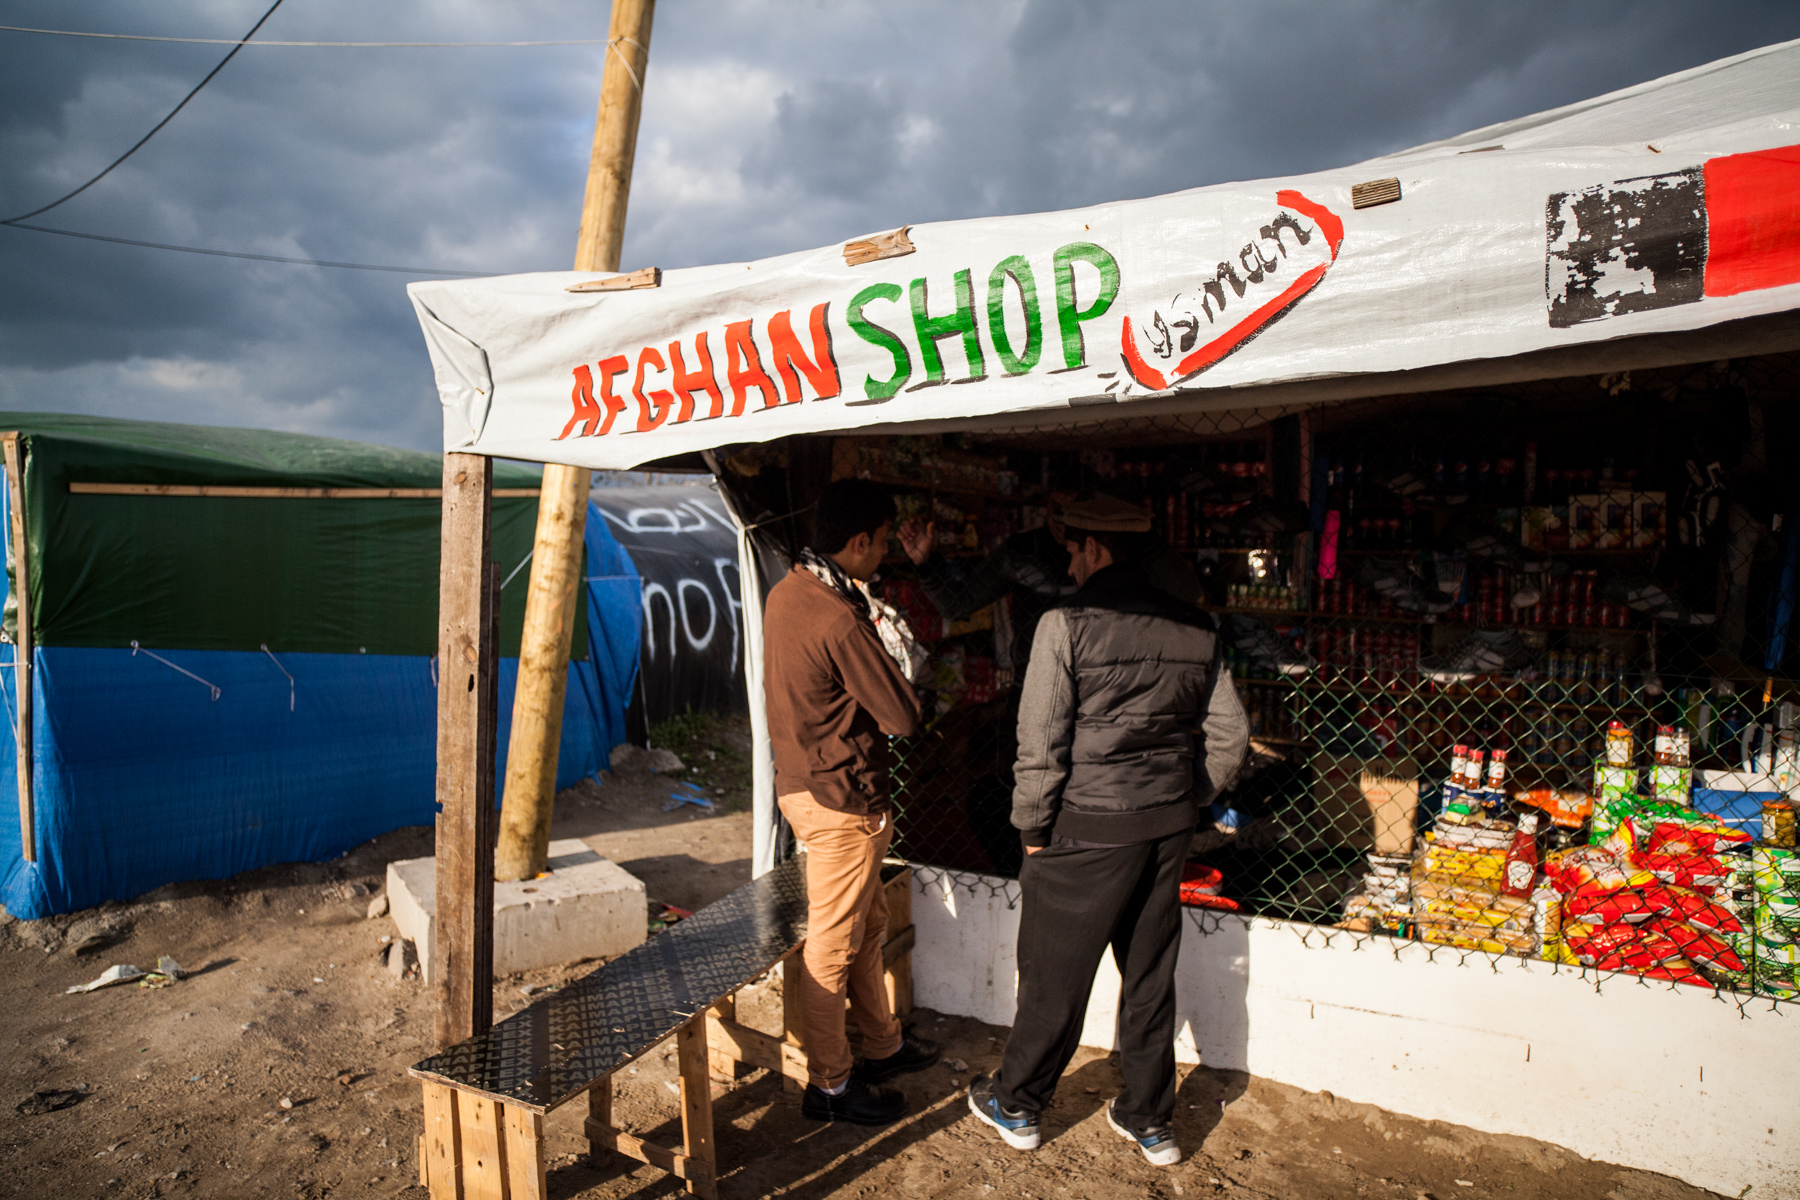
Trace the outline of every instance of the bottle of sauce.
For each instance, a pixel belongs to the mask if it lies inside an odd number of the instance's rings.
[[[1518,826],[1505,860],[1501,886],[1502,893],[1510,896],[1527,897],[1532,895],[1538,867],[1536,836],[1538,817],[1534,812],[1520,815]]]

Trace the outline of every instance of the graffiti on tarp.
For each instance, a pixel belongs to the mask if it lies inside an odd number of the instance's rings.
[[[687,711],[735,710],[744,708],[742,615],[735,527],[716,493],[708,487],[678,485],[600,489],[593,494],[616,539],[629,550],[642,578],[643,636],[641,671],[645,715],[652,725]]]

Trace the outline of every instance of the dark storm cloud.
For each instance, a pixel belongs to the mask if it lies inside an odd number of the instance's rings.
[[[657,21],[625,252],[626,266],[736,260],[799,249],[908,222],[1051,209],[1338,165],[1572,101],[1800,33],[1800,9],[1778,3],[1203,3],[697,2],[664,0]],[[600,73],[598,49],[328,50],[248,48],[161,134],[112,176],[40,222],[122,236],[291,256],[491,271],[563,268],[570,262]],[[432,448],[440,436],[429,370],[400,276],[199,258],[0,229],[0,405],[298,429]],[[0,35],[0,216],[29,210],[79,183],[140,136],[215,64],[225,49]],[[493,5],[471,0],[288,0],[260,34],[273,39],[470,40],[604,36],[605,5],[558,0]],[[0,1],[0,24],[235,38],[267,7],[267,0],[110,0],[77,6]]]

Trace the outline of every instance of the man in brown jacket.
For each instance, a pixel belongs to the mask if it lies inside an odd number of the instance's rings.
[[[842,480],[826,486],[815,507],[813,544],[770,594],[765,607],[765,702],[775,762],[778,803],[806,852],[809,922],[801,984],[802,1022],[810,1076],[801,1108],[807,1118],[880,1126],[904,1116],[908,1102],[899,1091],[877,1085],[890,1077],[930,1066],[939,1057],[939,1046],[903,1030],[886,996],[881,946],[888,920],[879,867],[892,837],[888,737],[917,733],[921,707],[903,664],[908,651],[892,625],[881,631],[863,582],[872,577],[884,556],[896,508],[884,489],[863,480]],[[863,1036],[864,1062],[855,1066],[845,1035],[845,995]]]

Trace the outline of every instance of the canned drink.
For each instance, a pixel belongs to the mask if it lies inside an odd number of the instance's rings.
[[[1793,802],[1783,799],[1767,800],[1762,803],[1762,841],[1778,847],[1791,848],[1796,847],[1796,816]]]

